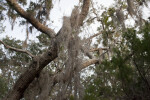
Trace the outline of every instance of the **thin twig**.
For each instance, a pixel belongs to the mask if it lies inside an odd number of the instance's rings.
[[[92,10],[95,15],[97,19],[97,21],[100,21],[102,25],[103,30],[105,30],[104,23],[103,22],[98,15],[98,13],[97,13],[93,3],[91,0],[92,9],[94,10]]]
[[[0,39],[0,43],[2,43],[3,44],[5,48],[18,52],[25,53],[32,57],[32,58],[36,57],[29,52],[30,51],[25,50],[12,47],[6,44],[2,41]]]
[[[140,69],[137,63],[136,62],[134,57],[133,59],[133,63],[135,66],[140,76],[145,83],[148,87],[149,91],[150,89],[150,85],[147,79]]]
[[[91,52],[102,50],[108,50],[110,48],[93,48],[88,51]]]
[[[100,32],[98,33],[97,33],[84,40],[85,41],[91,40],[93,38],[103,33]]]

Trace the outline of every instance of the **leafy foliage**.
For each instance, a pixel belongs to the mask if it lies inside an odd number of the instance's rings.
[[[0,99],[4,97],[8,91],[8,88],[4,78],[0,75]]]
[[[93,79],[87,87],[86,90],[86,94],[84,99],[86,100],[90,97],[90,100],[96,100],[100,99],[110,100],[110,98],[114,100],[119,99],[126,99],[133,100],[131,99],[142,100],[148,100],[150,88],[149,89],[150,81],[149,82],[150,75],[149,71],[150,67],[149,64],[150,62],[149,57],[150,57],[149,53],[150,49],[149,44],[150,36],[149,23],[147,23],[138,31],[137,31],[132,28],[130,29],[123,35],[125,40],[126,41],[124,45],[120,44],[119,48],[114,48],[114,55],[111,60],[111,61],[106,60],[96,67],[96,78]],[[126,48],[123,47],[125,46]]]

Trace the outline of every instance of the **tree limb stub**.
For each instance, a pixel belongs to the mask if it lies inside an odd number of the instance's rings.
[[[12,6],[17,13],[22,17],[24,18],[29,22],[38,30],[41,32],[46,34],[51,38],[55,37],[55,32],[51,29],[47,27],[42,24],[30,14],[25,11],[23,11],[25,10],[21,8],[16,1],[17,0],[6,0],[10,6]]]

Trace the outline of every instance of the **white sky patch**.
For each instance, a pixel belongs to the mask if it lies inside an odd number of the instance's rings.
[[[0,36],[2,37],[9,36],[10,37],[22,40],[25,40],[26,33],[26,29],[24,26],[24,28],[20,26],[18,26],[16,22],[14,25],[13,31],[12,28],[10,27],[12,27],[9,22],[10,21],[5,21],[4,26],[6,26],[6,28],[4,32],[5,33]]]
[[[1,75],[2,71],[0,68],[0,73]]]
[[[60,0],[60,3],[59,0],[56,0],[58,1],[54,2],[54,6],[50,13],[50,19],[53,21],[52,26],[49,27],[51,27],[57,32],[58,32],[62,25],[62,17],[65,16],[70,16],[71,14],[71,12],[75,5],[77,5],[79,2],[79,0]]]
[[[101,4],[105,6],[103,7],[108,7],[112,5],[114,2],[114,0],[93,0],[95,1],[99,4],[97,5]]]
[[[143,9],[143,14],[142,14],[144,19],[146,19],[147,21],[148,17],[150,17],[150,8],[147,8],[145,5]],[[148,4],[150,5],[150,3]],[[149,7],[150,7],[150,6],[149,6]]]
[[[134,22],[133,18],[129,18],[131,19],[127,19],[125,22],[125,25],[128,27],[133,27],[135,24],[135,20]]]

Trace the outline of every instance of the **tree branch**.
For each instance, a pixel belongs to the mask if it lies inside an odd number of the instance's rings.
[[[136,62],[135,58],[133,58],[133,63],[135,66],[140,76],[147,86],[150,91],[150,85],[147,79],[144,75],[140,68]]]
[[[66,77],[66,76],[63,72],[62,70],[60,73],[54,74],[53,78],[52,79],[53,85],[52,83],[51,89],[58,83],[61,81],[65,82],[66,81],[67,81],[69,77]],[[80,71],[85,68],[91,65],[99,62],[99,60],[97,59],[91,59],[83,63],[80,69]],[[62,78],[60,78],[61,75]]]
[[[55,32],[51,29],[47,27],[42,24],[29,13],[28,14],[25,10],[24,12],[24,9],[21,8],[16,1],[17,0],[6,0],[9,5],[12,6],[17,13],[24,18],[29,22],[38,30],[43,33],[47,34],[48,36],[52,38],[55,37]]]
[[[80,15],[79,20],[78,24],[79,22],[79,26],[82,26],[83,25],[83,21],[84,21],[88,14],[89,9],[90,5],[90,1],[92,0],[83,0],[83,4],[82,9]]]
[[[32,57],[32,58],[36,57],[28,51],[26,50],[15,48],[10,46],[6,44],[2,41],[0,39],[0,43],[2,43],[3,44],[5,48],[18,52],[25,53]]]
[[[93,57],[90,53],[91,51],[91,49],[89,53],[89,51],[87,52],[85,52],[85,48],[86,49],[85,47],[81,47],[81,51],[84,53],[86,54],[85,55],[89,57],[91,60]],[[101,34],[100,32],[98,33],[93,35],[86,39],[82,40],[83,43],[89,41],[93,38]]]

